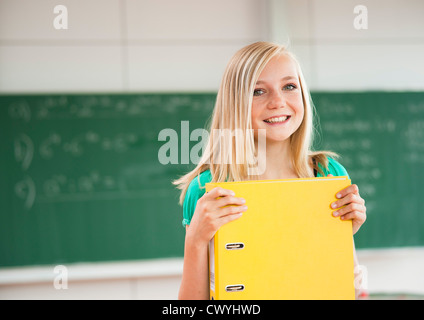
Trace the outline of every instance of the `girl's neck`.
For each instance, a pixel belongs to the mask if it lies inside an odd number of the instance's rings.
[[[260,180],[281,179],[299,178],[295,171],[292,162],[292,156],[289,139],[283,142],[273,143],[266,142],[266,153],[264,154],[259,153],[259,157],[265,157],[266,160],[262,159],[266,164],[265,172],[257,178]]]

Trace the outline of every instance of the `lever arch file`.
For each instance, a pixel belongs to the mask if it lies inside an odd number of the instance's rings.
[[[218,299],[355,299],[352,224],[350,220],[344,221],[332,215],[334,210],[329,206],[336,200],[336,194],[351,183],[347,176],[339,177],[305,178],[297,179],[210,183],[206,184],[207,192],[218,186],[234,191],[237,197],[245,198],[248,209],[244,212],[242,217],[223,226],[218,230],[209,245],[210,299]]]

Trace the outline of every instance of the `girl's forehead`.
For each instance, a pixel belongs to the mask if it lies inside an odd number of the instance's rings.
[[[290,56],[283,54],[274,57],[266,64],[259,77],[258,82],[262,78],[272,78],[276,77],[281,78],[292,76],[290,77],[298,77],[297,69],[296,64]]]

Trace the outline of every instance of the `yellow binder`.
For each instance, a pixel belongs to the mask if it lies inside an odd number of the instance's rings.
[[[347,177],[323,177],[318,178],[212,183],[206,184],[206,192],[218,186],[234,191],[237,197],[245,198],[248,209],[242,217],[221,227],[211,241],[209,247],[210,297],[217,300],[250,299],[355,299],[352,223],[333,216],[330,204],[335,201],[337,192],[352,184]]]

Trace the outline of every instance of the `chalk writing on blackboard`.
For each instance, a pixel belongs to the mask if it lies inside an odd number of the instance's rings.
[[[22,100],[12,103],[9,107],[9,115],[11,119],[17,119],[22,120],[25,122],[29,122],[31,119],[31,110],[27,102],[23,100]]]
[[[57,151],[61,151],[75,157],[83,156],[85,150],[89,149],[96,146],[103,151],[110,151],[120,153],[125,152],[130,149],[131,146],[139,140],[138,136],[133,133],[127,133],[121,132],[117,134],[106,136],[94,131],[85,131],[67,139],[63,138],[61,134],[54,132],[50,133],[49,136],[42,140],[39,147],[40,155],[43,159],[51,159]]]
[[[29,136],[25,134],[22,133],[15,137],[14,142],[14,153],[15,159],[21,166],[21,170],[25,171],[29,168],[33,159],[34,153],[34,146],[33,142]]]
[[[24,208],[28,210],[31,209],[35,201],[36,195],[36,189],[34,181],[28,176],[27,175],[24,179],[16,183],[14,189],[17,196],[24,201]]]

